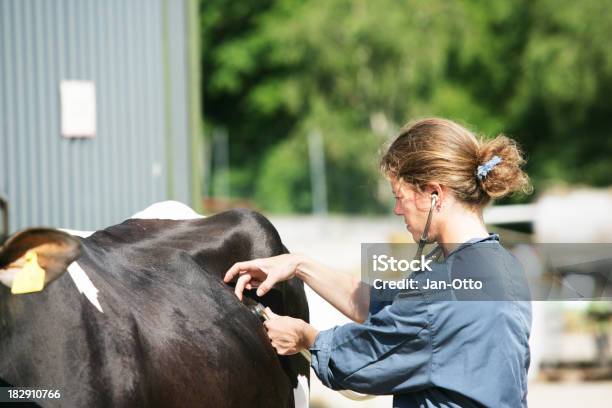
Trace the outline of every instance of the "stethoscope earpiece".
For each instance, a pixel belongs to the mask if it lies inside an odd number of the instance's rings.
[[[417,259],[421,257],[424,248],[427,242],[428,238],[428,234],[433,213],[438,197],[438,193],[439,192],[435,191],[431,193],[431,206],[428,215],[424,230],[420,238],[416,254],[414,259]]]
[[[438,198],[438,193],[439,192],[435,191],[431,193],[431,197],[432,201],[431,207],[432,211],[434,207],[437,202]]]

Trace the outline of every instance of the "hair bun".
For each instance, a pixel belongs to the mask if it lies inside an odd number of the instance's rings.
[[[490,140],[482,140],[478,155],[478,164],[475,170],[476,180],[487,195],[494,199],[501,198],[509,194],[519,191],[528,194],[533,190],[528,176],[521,168],[525,161],[521,151],[515,141],[509,138],[501,134]],[[498,156],[499,160],[493,159]]]

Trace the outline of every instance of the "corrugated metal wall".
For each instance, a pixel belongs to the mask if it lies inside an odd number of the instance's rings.
[[[190,204],[190,145],[187,82],[186,8],[183,0],[0,0],[0,104],[1,160],[0,193],[8,198],[10,209],[10,229],[14,231],[28,226],[43,225],[80,229],[95,229],[116,223],[155,201],[174,198]],[[60,107],[59,86],[61,80],[90,80],[96,84],[97,134],[94,139],[65,139],[60,134]]]

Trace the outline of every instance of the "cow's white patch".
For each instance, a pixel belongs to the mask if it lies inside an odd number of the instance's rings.
[[[104,313],[102,308],[97,298],[98,290],[94,285],[85,272],[77,262],[74,262],[69,265],[67,269],[76,286],[80,293],[84,294],[86,298],[90,301],[94,307],[102,313]]]
[[[136,213],[129,218],[134,219],[160,219],[181,220],[190,219],[205,218],[205,216],[199,214],[187,205],[177,201],[167,200],[169,201],[158,202],[151,205],[145,209]],[[57,229],[75,236],[86,238],[92,235],[96,231],[87,231],[61,228]]]
[[[307,377],[299,374],[298,379],[298,383],[296,387],[293,391],[294,394],[295,408],[309,408],[309,387]]]
[[[58,228],[59,231],[62,231],[67,233],[71,235],[78,236],[84,238],[86,238],[93,234],[96,231],[86,231],[70,229]]]
[[[19,272],[21,268],[8,268],[6,269],[0,269],[0,282],[4,285],[9,288],[12,288],[12,285],[15,278],[15,275]]]
[[[171,200],[167,201],[159,202],[151,205],[145,209],[135,214],[130,218],[134,219],[160,219],[181,220],[203,218],[205,217],[196,212],[188,206],[180,202]]]

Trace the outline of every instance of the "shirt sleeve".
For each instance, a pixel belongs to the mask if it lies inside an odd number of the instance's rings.
[[[426,304],[423,300],[410,297],[404,300],[400,295],[392,304],[384,307],[378,313],[371,315],[364,324],[351,323],[320,332],[311,348],[313,369],[323,384],[332,389],[349,389],[359,392],[377,395],[392,394],[412,391],[428,385],[430,380],[431,355],[432,351]]]
[[[368,318],[378,313],[385,307],[392,304],[392,302],[396,295],[400,292],[399,290],[383,289],[376,289],[374,286],[370,285],[370,302],[368,312]]]

